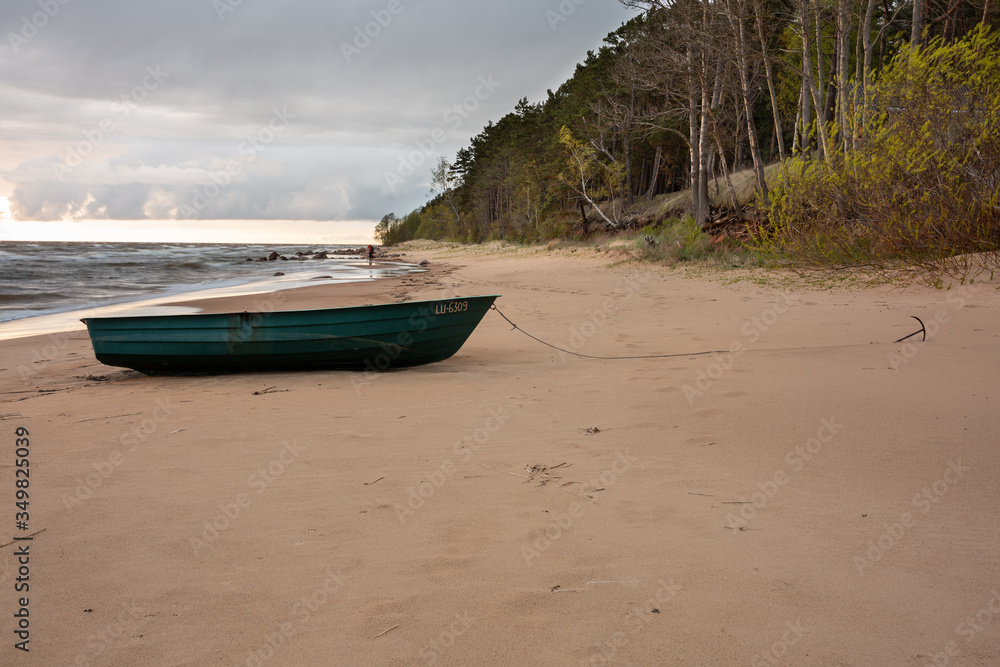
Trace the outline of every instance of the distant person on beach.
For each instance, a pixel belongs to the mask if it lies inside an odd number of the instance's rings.
[[[375,250],[373,245],[367,245],[367,254],[369,265],[371,265],[375,254]]]

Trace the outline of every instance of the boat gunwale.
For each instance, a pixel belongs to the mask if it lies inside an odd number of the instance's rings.
[[[259,315],[274,316],[284,314],[300,314],[334,312],[344,312],[352,310],[361,310],[378,308],[414,306],[465,300],[491,298],[495,300],[503,296],[498,294],[482,295],[390,303],[358,305],[354,306],[342,306],[327,308],[318,308],[287,310],[261,311],[231,311],[216,313],[197,313],[150,315],[129,315],[105,317],[90,317],[79,320],[89,327],[90,321],[105,322],[132,320],[179,320],[187,318],[212,318],[251,315]]]

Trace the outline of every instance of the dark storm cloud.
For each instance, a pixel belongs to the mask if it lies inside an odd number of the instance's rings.
[[[375,0],[368,1],[184,0],[145,2],[123,0],[6,0],[0,8],[0,108],[4,108],[0,139],[22,152],[0,175],[13,187],[10,200],[16,217],[24,219],[82,218],[321,219],[376,219],[388,211],[405,212],[424,201],[431,163],[439,156],[450,157],[488,122],[508,112],[522,95],[537,100],[569,75],[576,64],[628,15],[615,0],[510,0],[500,3]]]

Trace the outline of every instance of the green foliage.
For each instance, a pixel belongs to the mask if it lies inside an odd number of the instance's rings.
[[[392,214],[385,215],[376,228],[376,240],[385,245],[393,245],[417,238],[417,231],[421,224],[421,210],[412,212],[403,218],[397,218]]]
[[[596,155],[590,142],[579,139],[601,124],[593,108],[596,101],[609,96],[627,97],[630,93],[620,90],[612,75],[615,65],[637,34],[637,26],[645,19],[638,17],[607,36],[604,47],[588,53],[571,78],[537,104],[522,98],[513,111],[495,122],[491,122],[458,153],[453,164],[438,162],[430,174],[434,198],[417,212],[423,221],[411,231],[419,238],[441,238],[472,242],[499,239],[521,242],[530,242],[577,234],[580,226],[580,164],[574,161],[574,154],[584,158],[583,168],[587,173],[587,195],[600,202],[623,195],[621,184],[625,181],[624,144],[617,128],[600,128],[607,132],[607,147],[616,159]],[[631,161],[638,174],[652,174],[657,147],[661,148],[659,181],[681,182],[686,162],[686,148],[673,133],[656,130],[632,138],[630,146]],[[395,222],[392,238],[410,237],[402,222]],[[561,140],[566,136],[572,138],[572,147]],[[648,183],[641,181],[636,184],[646,190]],[[646,98],[658,94],[644,91]]]
[[[565,125],[560,128],[558,135],[559,144],[565,149],[565,167],[558,177],[559,181],[569,190],[575,191],[582,196],[598,199],[611,198],[622,193],[615,193],[615,185],[624,179],[624,168],[620,163],[606,164],[599,159],[595,148],[590,144],[576,138],[571,130]]]
[[[648,260],[670,263],[703,260],[712,253],[712,245],[710,237],[702,231],[701,227],[690,215],[683,218],[671,218],[655,228],[647,227],[647,233],[637,240],[636,244],[641,252],[641,257]],[[645,239],[648,235],[658,243],[654,245],[648,244]]]
[[[377,242],[381,244],[387,244],[390,231],[395,224],[397,220],[394,213],[389,213],[383,217],[379,223],[376,226],[374,233],[374,237]]]
[[[748,53],[737,54],[725,28],[727,7],[742,11],[750,6],[642,1],[627,3],[647,10],[606,37],[604,47],[588,53],[571,78],[537,104],[522,98],[511,112],[489,124],[449,163],[442,158],[431,171],[432,200],[403,218],[385,217],[375,232],[385,244],[417,238],[479,242],[496,239],[527,243],[562,238],[583,240],[610,230],[619,235],[633,223],[691,211],[691,193],[675,192],[715,169],[714,204],[728,206],[733,199],[750,209],[755,177],[739,178],[748,161],[751,130],[764,155],[779,124],[789,153],[797,136],[801,153],[782,165],[770,165],[770,202],[757,213],[767,221],[754,229],[746,258],[723,245],[718,253],[693,220],[671,219],[648,232],[662,241],[649,249],[640,241],[640,255],[671,262],[705,258],[723,262],[756,263],[762,257],[820,264],[953,266],[961,253],[995,253],[1000,242],[1000,110],[998,104],[1000,69],[997,37],[985,29],[969,31],[980,19],[972,2],[949,9],[947,21],[926,22],[927,45],[910,57],[908,20],[903,0],[887,2],[872,16],[872,66],[865,73],[863,45],[854,25],[847,36],[847,61],[842,72],[834,67],[840,34],[836,3],[812,3],[805,32],[797,8],[779,0],[760,0],[762,34],[749,24]],[[792,120],[801,110],[803,37],[809,34],[817,99],[804,140]],[[763,77],[754,75],[746,91],[730,67],[735,55],[748,57],[751,72],[763,71],[763,49],[773,70],[777,98],[774,110]],[[713,128],[701,138],[711,155],[692,170],[687,138]],[[622,200],[651,198],[622,212]],[[724,164],[731,177],[718,178]],[[842,128],[823,119],[845,121]],[[710,111],[699,107],[712,98]]]
[[[944,269],[954,264],[948,260],[963,253],[995,253],[1000,247],[1000,92],[1000,37],[986,28],[980,28],[950,45],[936,39],[914,55],[904,50],[882,72],[868,92],[869,103],[856,109],[851,120],[860,131],[857,147],[829,158],[827,165],[806,166],[800,160],[787,165],[791,180],[787,187],[775,189],[767,215],[770,224],[757,231],[756,246],[776,256],[798,256],[820,264],[921,265]]]

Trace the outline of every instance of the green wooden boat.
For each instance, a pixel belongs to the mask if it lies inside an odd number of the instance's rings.
[[[84,318],[97,359],[106,365],[130,368],[150,375],[227,373],[255,371],[339,369],[350,370],[383,370],[442,361],[457,353],[499,295],[403,303],[313,310],[129,317]]]

